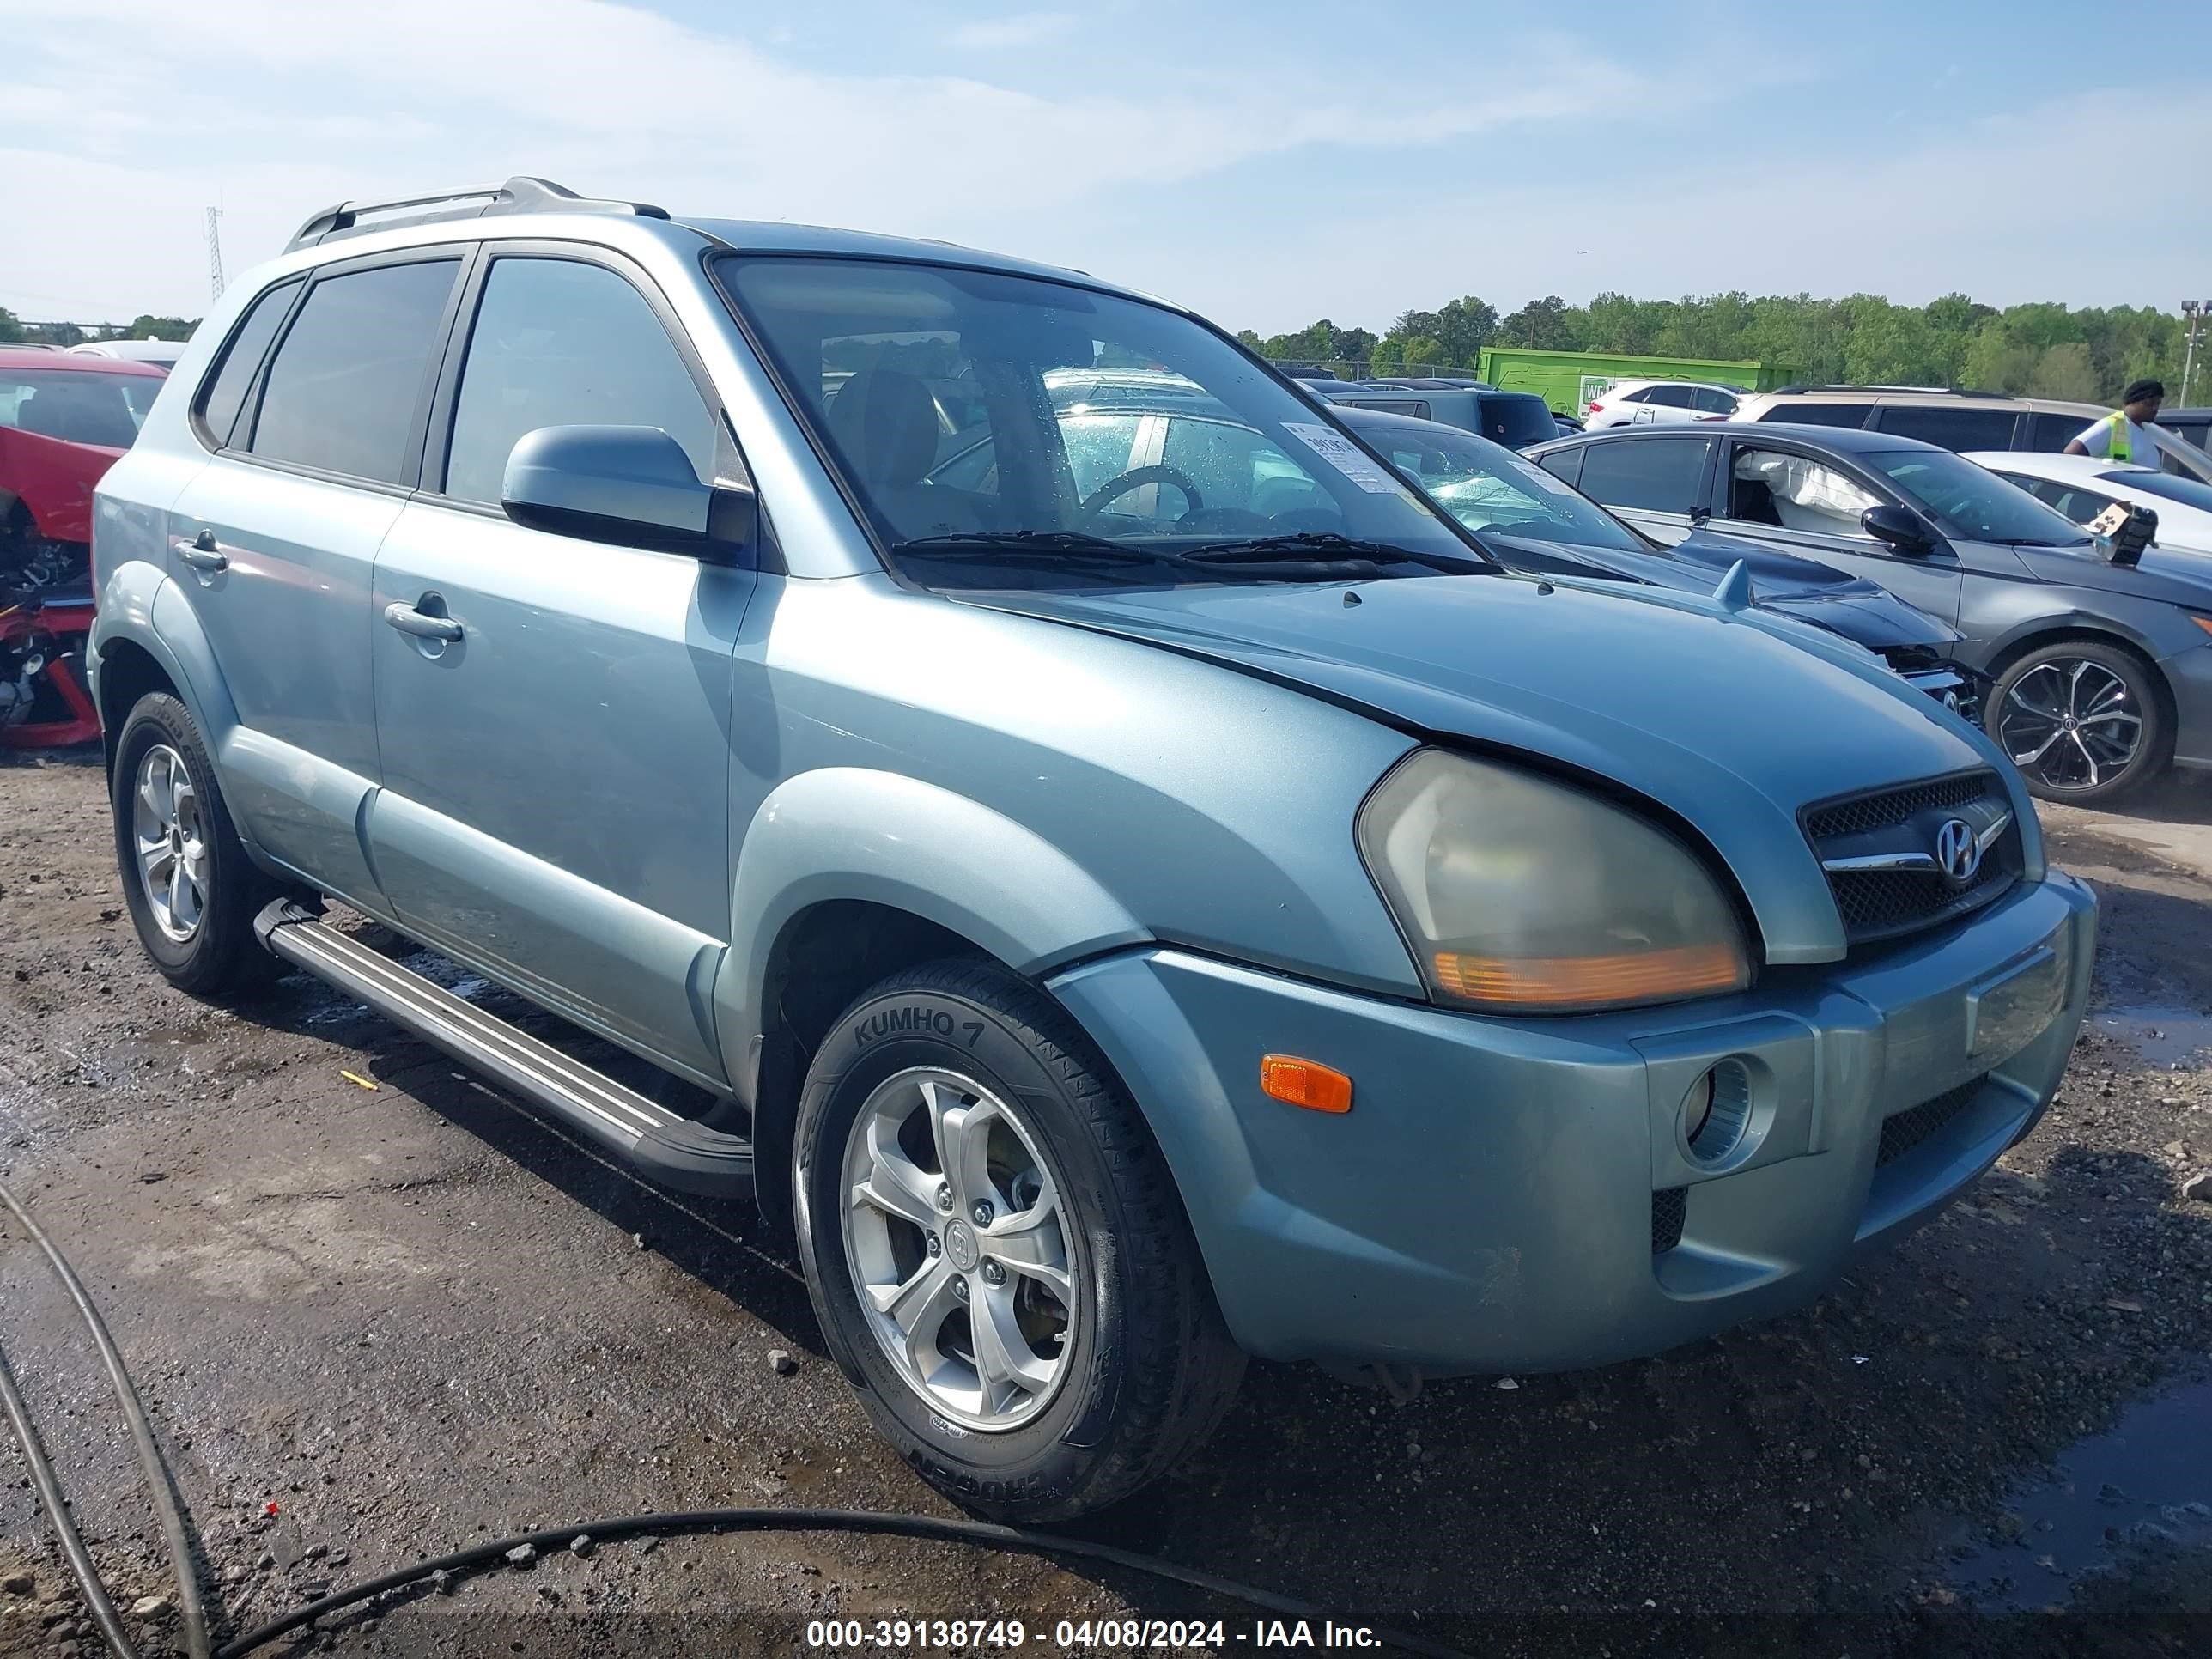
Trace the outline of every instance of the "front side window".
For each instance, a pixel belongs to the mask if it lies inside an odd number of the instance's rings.
[[[1529,537],[1541,540],[1623,551],[1649,552],[1649,545],[1616,519],[1539,465],[1507,448],[1470,434],[1445,430],[1411,436],[1401,428],[1370,434],[1399,469],[1417,480],[1431,499],[1471,530]]]
[[[0,425],[66,442],[117,448],[130,448],[164,382],[159,376],[60,370],[0,369]]]
[[[1738,451],[1730,471],[1729,518],[1742,522],[1770,525],[1809,533],[1863,538],[1860,518],[1867,508],[1879,504],[1878,498],[1838,469],[1807,457],[1776,451],[1746,447]]]
[[[2052,480],[2000,472],[1999,476],[2032,495],[2077,525],[2086,525],[2112,504],[2112,498],[2085,489]]]
[[[1298,580],[1304,566],[1358,557],[1396,567],[1482,568],[1482,555],[1324,414],[1198,322],[1156,305],[1047,279],[919,263],[734,255],[718,263],[716,273],[893,562],[928,584],[967,586]],[[950,434],[938,392],[949,385],[963,389],[962,431]],[[1360,550],[1297,542],[1299,537],[1350,538]],[[1157,461],[1140,454],[1164,421]],[[1174,473],[1188,477],[1200,499],[1178,489]],[[1267,556],[1240,564],[1241,550]]]
[[[449,446],[444,493],[460,501],[497,503],[507,460],[517,440],[539,428],[575,424],[632,425],[659,428],[682,446],[702,482],[714,476],[715,422],[656,313],[638,290],[616,272],[599,265],[560,259],[508,256],[492,264],[470,337]]]
[[[1734,414],[1739,402],[1735,395],[1715,388],[1699,387],[1693,389],[1692,405],[1698,411],[1725,416]]]
[[[256,299],[234,334],[201,401],[200,417],[208,434],[218,447],[227,447],[254,375],[301,287],[300,278],[271,288]]]
[[[1946,452],[1918,451],[1882,453],[1863,457],[1863,463],[1887,478],[1906,498],[1932,517],[1951,535],[2000,544],[2035,546],[2078,545],[2084,538],[2076,526],[2043,502],[1976,465]]]
[[[447,258],[405,264],[384,265],[320,279],[314,283],[270,364],[249,447],[255,456],[373,480],[411,483],[416,469],[408,444],[426,392],[427,375],[440,343],[440,325],[459,264]]]
[[[1644,510],[1686,515],[1700,503],[1714,439],[1666,436],[1608,440],[1587,445],[1579,483],[1582,493],[1615,509]]]

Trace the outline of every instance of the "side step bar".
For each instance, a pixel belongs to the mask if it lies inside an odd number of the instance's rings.
[[[463,1063],[495,1080],[657,1183],[687,1192],[720,1197],[750,1197],[753,1191],[753,1148],[748,1138],[714,1132],[676,1114],[329,927],[289,900],[277,900],[255,917],[255,935],[271,953],[339,989]]]

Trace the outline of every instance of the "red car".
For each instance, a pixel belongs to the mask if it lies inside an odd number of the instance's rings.
[[[0,347],[0,747],[29,747],[82,742],[97,736],[99,725],[82,672],[82,645],[94,613],[88,557],[94,485],[131,444],[167,376],[159,368],[121,360]]]

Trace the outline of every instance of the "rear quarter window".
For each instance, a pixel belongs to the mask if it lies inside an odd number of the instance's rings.
[[[270,288],[253,301],[232,336],[198,400],[198,413],[204,436],[218,448],[228,447],[251,384],[276,333],[303,283],[301,278]]]

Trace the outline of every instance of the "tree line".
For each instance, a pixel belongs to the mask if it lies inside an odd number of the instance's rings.
[[[2178,401],[2185,348],[2182,319],[2150,307],[2084,307],[2042,301],[1996,308],[1955,292],[1916,307],[1863,293],[1831,300],[1806,294],[1753,297],[1741,291],[1653,301],[1607,292],[1579,307],[1550,295],[1504,315],[1476,295],[1455,299],[1434,310],[1407,310],[1382,334],[1322,319],[1299,331],[1265,338],[1248,328],[1238,337],[1267,357],[1295,361],[1364,362],[1378,375],[1414,365],[1474,370],[1486,345],[1765,362],[1798,380],[1815,383],[1933,385],[2107,403],[2134,377],[2156,374]]]
[[[23,323],[15,313],[0,307],[0,343],[35,343],[64,347],[117,339],[155,339],[178,341],[188,339],[200,319],[142,313],[127,325],[80,325],[70,323]]]

